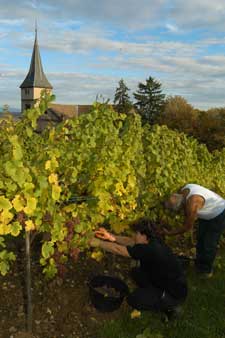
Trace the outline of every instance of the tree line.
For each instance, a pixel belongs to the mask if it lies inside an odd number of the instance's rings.
[[[163,93],[161,83],[157,80],[150,76],[144,83],[139,82],[137,91],[133,93],[135,101],[133,103],[129,94],[130,90],[123,79],[120,80],[118,86],[115,91],[114,98],[114,107],[118,113],[126,113],[126,114],[134,112],[140,114],[143,124],[147,123],[151,125],[155,124],[166,125],[171,129],[184,133],[195,138],[200,142],[206,144],[207,148],[211,151],[218,149],[219,150],[225,147],[225,107],[219,108],[212,108],[206,111],[194,108],[184,97],[176,95],[177,96],[167,96]],[[9,112],[9,107],[6,103],[2,109],[2,116],[6,116]]]
[[[162,86],[159,81],[150,76],[144,83],[139,83],[137,91],[133,93],[135,102],[132,101],[129,95],[130,90],[123,79],[120,80],[114,96],[114,101],[115,109],[120,113],[131,113],[135,111],[141,116],[143,124],[148,123],[151,125],[155,124],[166,125],[170,128],[194,137],[200,142],[205,144],[210,151],[225,148],[225,107],[219,108],[212,108],[206,111],[194,108],[186,99],[181,96],[166,96],[162,91]]]

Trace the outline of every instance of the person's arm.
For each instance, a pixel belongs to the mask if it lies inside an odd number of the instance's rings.
[[[168,231],[167,230],[163,231],[165,235],[169,235],[167,236],[174,235],[178,235],[192,230],[196,219],[197,219],[197,214],[198,210],[202,208],[204,204],[204,199],[200,196],[196,195],[192,195],[186,202],[185,209],[185,218],[183,227],[180,227],[182,228],[176,230]]]
[[[122,245],[120,245],[116,243],[109,242],[102,240],[101,240],[97,238],[92,238],[89,243],[91,247],[98,247],[108,252],[126,257],[130,257],[130,256],[126,247]]]
[[[111,242],[115,242],[118,244],[125,246],[130,245],[128,246],[133,246],[135,243],[134,239],[131,237],[125,236],[121,236],[115,235],[109,232],[104,228],[100,228],[96,231],[95,232],[95,236],[101,239],[110,241]]]
[[[135,242],[133,238],[131,237],[126,236],[122,236],[114,235],[115,239],[116,239],[116,243],[120,244],[124,246],[129,246],[127,245],[131,246],[135,245]]]

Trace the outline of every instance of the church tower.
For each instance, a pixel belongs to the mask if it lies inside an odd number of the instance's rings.
[[[25,110],[33,107],[37,105],[41,95],[41,91],[46,90],[50,94],[53,88],[47,79],[44,73],[41,60],[38,43],[37,36],[37,27],[35,30],[35,39],[32,56],[30,67],[28,74],[23,82],[20,86],[21,90],[21,113]]]

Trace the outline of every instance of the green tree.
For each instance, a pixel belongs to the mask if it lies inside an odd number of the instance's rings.
[[[186,99],[181,96],[168,96],[165,102],[164,110],[160,115],[157,121],[161,125],[165,124],[171,129],[177,130],[181,132],[185,132],[186,134],[193,135],[194,129],[196,125],[197,118],[197,114],[192,106],[188,103]]]
[[[212,108],[207,111],[199,111],[195,129],[193,131],[193,136],[198,139],[200,143],[205,143],[207,147],[210,151],[219,150],[225,147],[225,108]]]
[[[165,103],[165,96],[166,95],[162,94],[161,83],[156,80],[150,76],[147,80],[146,78],[146,83],[139,83],[138,87],[138,91],[134,93],[134,96],[136,100],[135,105],[136,108],[138,112],[142,117],[142,120],[151,124],[155,123],[158,116],[162,111],[164,107]]]
[[[116,107],[116,110],[120,113],[128,113],[132,108],[133,107],[128,92],[130,90],[126,85],[123,79],[122,79],[119,81],[119,85],[116,90],[114,98],[114,103]]]

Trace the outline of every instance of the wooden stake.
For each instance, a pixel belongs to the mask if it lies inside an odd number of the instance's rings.
[[[26,251],[26,283],[27,303],[27,330],[28,332],[32,332],[32,300],[31,281],[31,265],[30,240],[30,231],[26,231],[25,233]]]

